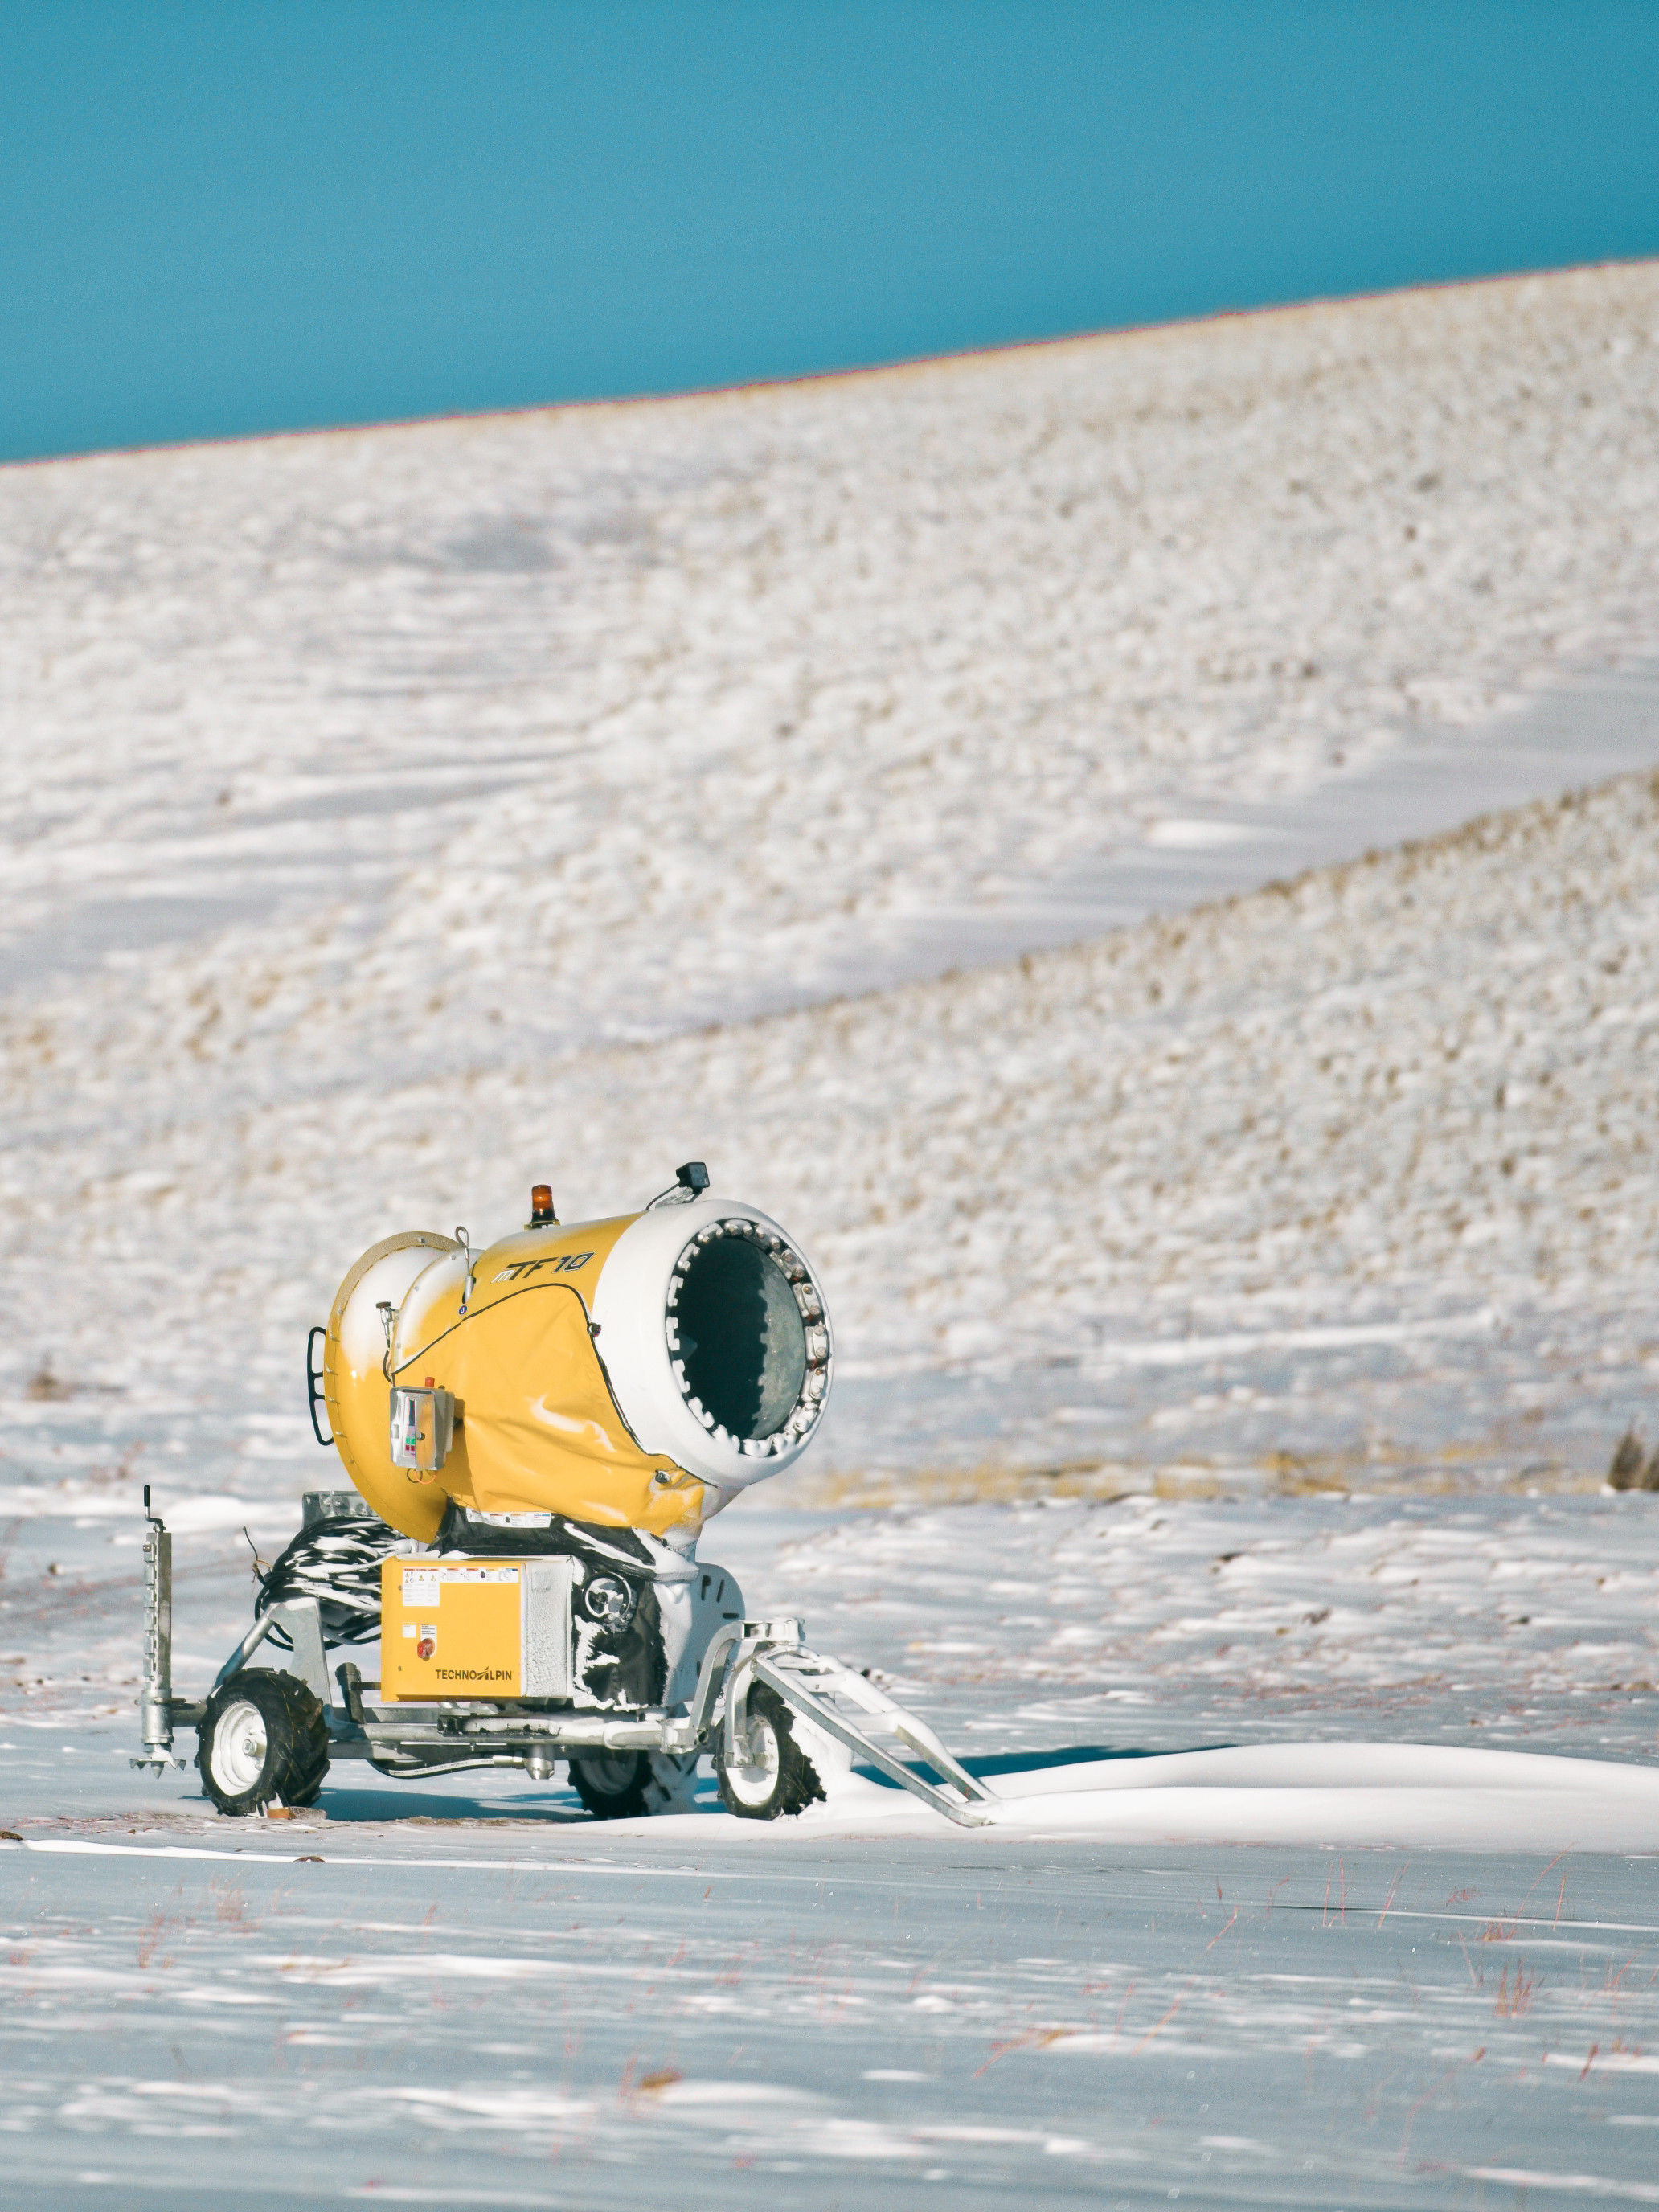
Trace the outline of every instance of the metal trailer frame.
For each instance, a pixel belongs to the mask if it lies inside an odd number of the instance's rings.
[[[362,1759],[383,1775],[411,1778],[488,1767],[522,1767],[534,1780],[550,1779],[558,1758],[599,1751],[644,1750],[684,1757],[716,1749],[734,1765],[747,1729],[747,1698],[755,1684],[764,1684],[793,1711],[893,1783],[961,1826],[984,1826],[992,1817],[993,1795],[955,1759],[928,1725],[855,1671],[805,1646],[802,1622],[791,1617],[728,1623],[717,1632],[704,1654],[695,1693],[686,1709],[650,1708],[623,1715],[597,1710],[512,1712],[477,1701],[390,1709],[365,1704],[358,1668],[342,1662],[331,1678],[318,1599],[307,1597],[276,1603],[256,1621],[217,1673],[215,1691],[246,1668],[276,1627],[286,1632],[291,1650],[274,1654],[276,1668],[304,1681],[319,1699],[329,1737],[330,1759]],[[186,1765],[173,1746],[177,1728],[199,1729],[207,1703],[174,1695],[172,1679],[172,1537],[146,1490],[143,1555],[146,1613],[143,1677],[140,1699],[142,1749],[130,1764],[161,1773]],[[905,1754],[932,1770],[933,1779],[916,1771]]]

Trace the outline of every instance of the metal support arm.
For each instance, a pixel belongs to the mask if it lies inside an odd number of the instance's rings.
[[[305,1680],[326,1710],[332,1705],[332,1693],[321,1628],[319,1603],[315,1597],[302,1597],[276,1603],[256,1620],[215,1677],[216,1690],[242,1669],[274,1628],[280,1628],[288,1635],[291,1647],[287,1665],[278,1668]]]
[[[927,1723],[888,1697],[861,1674],[805,1648],[761,1647],[750,1662],[755,1679],[769,1685],[788,1705],[896,1783],[958,1825],[981,1827],[992,1819],[993,1795],[957,1761]],[[872,1733],[873,1726],[923,1760],[939,1778],[939,1784],[929,1783]],[[849,1704],[869,1720],[862,1725],[841,1709]]]

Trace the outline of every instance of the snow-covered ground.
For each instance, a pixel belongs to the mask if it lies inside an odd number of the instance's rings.
[[[27,2212],[65,2207],[287,2206],[363,2201],[496,2207],[1068,2205],[1557,2207],[1654,2202],[1652,1922],[1632,1926],[1631,1884],[1592,1859],[1519,1869],[1515,1858],[1117,1851],[1108,1846],[778,1843],[718,1862],[682,1838],[536,1842],[444,1828],[362,1857],[301,1852],[322,1837],[265,1838],[240,1863],[28,1854],[29,1924],[7,1968],[9,2203]]]
[[[934,2192],[1142,2204],[1657,2202],[1659,1495],[1605,1489],[1607,1455],[1658,1372],[1659,271],[1650,265],[1405,295],[731,396],[0,471],[0,1775],[5,2130],[19,2204],[330,2202],[904,2203]],[[963,1836],[857,1777],[787,1831],[698,1815],[605,1831],[549,1787],[328,1784],[321,1821],[229,1828],[179,1778],[131,1774],[141,1482],[179,1530],[180,1680],[208,1675],[247,1618],[246,1526],[269,1547],[330,1468],[304,1424],[300,1341],[356,1251],[394,1226],[501,1228],[545,1176],[568,1218],[639,1202],[692,1156],[799,1232],[829,1282],[842,1356],[830,1433],[805,1468],[711,1527],[703,1548],[931,1717],[1006,1801],[993,1831]]]
[[[8,1715],[0,1742],[0,1803],[23,1845],[0,1849],[0,2081],[19,2206],[129,2205],[356,2200],[568,2207],[653,2203],[905,2206],[943,2185],[970,2202],[1343,2205],[1649,2203],[1659,2106],[1657,1500],[1603,1498],[1120,1500],[806,1515],[757,1506],[720,1524],[719,1556],[939,1723],[1007,1802],[1003,1823],[970,1835],[858,1778],[785,1830],[700,1814],[598,1827],[562,1789],[465,1777],[416,1787],[331,1776],[319,1817],[237,1826],[212,1819],[184,1777],[157,1784],[129,1776],[131,1600],[94,1538],[48,1512],[18,1530],[7,1629],[52,1679]],[[201,1509],[186,1547],[180,1665],[199,1680],[246,1620],[245,1573]]]

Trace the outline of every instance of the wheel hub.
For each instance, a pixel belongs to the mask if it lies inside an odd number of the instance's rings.
[[[269,1747],[264,1718],[250,1700],[240,1700],[224,1715],[216,1731],[210,1755],[214,1778],[228,1795],[240,1795],[255,1787],[262,1777]]]
[[[731,1786],[745,1802],[760,1803],[769,1796],[777,1775],[781,1753],[776,1731],[767,1719],[750,1713],[741,1741],[742,1762],[726,1769]]]

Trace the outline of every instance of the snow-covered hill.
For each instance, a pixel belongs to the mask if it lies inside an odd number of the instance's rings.
[[[1102,1465],[1106,1485],[1163,1463],[1237,1473],[1253,1461],[1297,1480],[1365,1466],[1373,1482],[1412,1467],[1540,1475],[1559,1461],[1600,1476],[1612,1438],[1652,1394],[1659,1363],[1659,1131],[1651,1101],[1659,1037],[1659,781],[1643,777],[1476,823],[1437,840],[1072,950],[751,1024],[360,1101],[350,1142],[362,1183],[393,1177],[408,1147],[428,1163],[431,1212],[459,1130],[476,1130],[469,1181],[483,1182],[492,1157],[531,1155],[556,1110],[587,1133],[582,1164],[594,1189],[639,1185],[659,1158],[707,1151],[730,1188],[767,1188],[786,1218],[810,1223],[838,1294],[854,1418],[843,1419],[843,1466]],[[224,1182],[280,1201],[258,1159],[301,1158],[309,1115],[273,1110],[224,1161]]]
[[[536,1044],[650,1033],[940,968],[1122,917],[1126,867],[1194,834],[1190,819],[1328,787],[1415,728],[1469,727],[1597,651],[1659,641],[1659,267],[1639,265],[1317,307],[755,392],[46,464],[0,471],[0,797],[10,846],[0,928],[7,976],[147,1101],[170,1095],[176,1054],[234,1100],[398,1053],[468,1064]],[[164,944],[167,951],[61,995],[52,973]]]
[[[1659,269],[1639,265],[1297,310],[772,391],[62,463],[0,472],[6,871],[1,893],[9,1372],[234,1386],[265,1419],[292,1406],[291,1343],[364,1241],[407,1218],[509,1219],[531,1174],[551,1174],[569,1211],[637,1201],[691,1152],[823,1247],[845,1326],[840,1463],[1102,1461],[1466,1445],[1496,1464],[1559,1453],[1586,1340],[1604,1310],[1644,1314],[1644,1170],[1620,1121],[1589,1103],[1640,1060],[1647,793],[1491,834],[965,982],[948,976],[1335,849],[1361,849],[1401,762],[1454,764],[1423,806],[1460,819],[1485,782],[1513,795],[1515,702],[1659,631]],[[1299,1402],[1303,1353],[1334,1354],[1367,1370],[1338,1416]],[[1540,1374],[1558,1382],[1543,1439],[1504,1430]],[[1217,1340],[1227,1374],[1161,1364],[1175,1334]],[[1618,750],[1583,744],[1588,772],[1648,751],[1648,724],[1627,707]],[[918,988],[823,1012],[826,999],[910,977]],[[633,1057],[606,1056],[619,1039],[707,1033]],[[1560,1126],[1563,1060],[1591,1087]],[[1641,1371],[1621,1322],[1614,1396]],[[1616,900],[1557,896],[1589,869]],[[1534,1317],[1518,1364],[1502,1348],[1523,1309]]]
[[[344,1213],[363,1243],[387,1214],[447,1226],[458,1193],[488,1190],[510,1161],[555,1173],[574,1215],[618,1192],[643,1199],[688,1155],[714,1162],[720,1188],[757,1193],[811,1240],[836,1291],[846,1372],[830,1466],[843,1474],[959,1468],[977,1492],[1024,1466],[1110,1489],[1152,1474],[1370,1480],[1600,1477],[1613,1437],[1644,1406],[1659,1366],[1659,1139],[1650,1103],[1659,1025],[1659,783],[1644,776],[1484,821],[1443,837],[1064,951],[647,1045],[580,1049],[507,1068],[355,1084],[230,1117],[189,1113],[132,1136],[125,1161],[88,1163],[78,1129],[37,1137],[27,1209],[31,1326],[50,1341],[99,1340],[83,1285],[101,1277],[124,1286],[114,1344],[199,1389],[257,1349],[287,1385],[301,1329],[327,1294]],[[74,1180],[83,1195],[67,1213],[53,1194]]]

